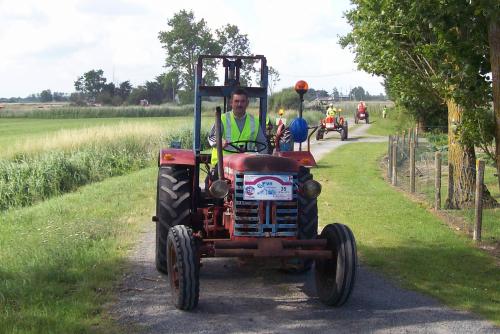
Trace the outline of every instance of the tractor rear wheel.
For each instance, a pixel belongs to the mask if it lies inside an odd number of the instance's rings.
[[[190,228],[184,225],[178,225],[170,228],[167,240],[167,263],[170,288],[174,305],[177,309],[184,310],[192,310],[197,306],[199,298],[199,265],[196,241]]]
[[[316,136],[316,140],[318,141],[322,139],[323,139],[323,129],[320,127],[317,131]]]
[[[345,125],[343,125],[341,132],[341,140],[343,141],[347,140],[348,136],[348,128],[346,123]]]
[[[353,289],[356,277],[357,265],[357,255],[355,239],[352,232],[346,225],[336,223],[327,225],[321,233],[320,238],[327,239],[327,248],[332,251],[333,258],[324,260],[316,260],[315,265],[315,276],[317,292],[320,300],[325,304],[331,306],[341,306],[347,301]]]
[[[310,199],[299,193],[298,195],[298,239],[303,240],[315,239],[317,237],[318,229],[318,215],[317,198]],[[286,271],[290,273],[302,273],[311,269],[313,262],[311,259],[301,259],[297,258],[295,259],[291,259],[287,261],[283,268]],[[299,170],[298,177],[299,184],[301,185],[307,181],[314,179],[308,168],[301,166]]]
[[[188,225],[190,221],[191,205],[191,193],[192,185],[190,169],[185,166],[161,166],[158,173],[157,192],[156,215],[157,219],[156,224],[156,266],[157,270],[163,273],[167,273],[167,238],[169,229],[173,226],[178,225]]]
[[[367,114],[365,117],[366,124],[369,124],[369,117]]]

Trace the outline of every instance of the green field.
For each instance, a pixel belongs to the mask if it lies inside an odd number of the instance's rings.
[[[144,118],[94,118],[72,119],[38,119],[22,118],[4,119],[0,118],[0,156],[10,146],[18,144],[24,141],[35,141],[46,138],[48,136],[62,130],[68,130],[102,126],[108,126],[122,123],[139,124],[153,124],[163,126],[168,130],[193,124],[192,117],[166,117]]]

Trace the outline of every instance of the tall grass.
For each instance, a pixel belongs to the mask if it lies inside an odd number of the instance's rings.
[[[7,109],[0,111],[0,118],[39,118],[43,119],[88,118],[100,118],[123,117],[158,117],[181,116],[191,115],[193,112],[193,105],[187,105],[178,106],[168,105],[163,105],[161,106],[150,106],[146,107],[140,106],[114,107],[73,107],[69,106],[53,108],[42,108],[15,110],[16,109]]]
[[[162,127],[151,125],[123,124],[116,127],[107,126],[78,130],[62,131],[37,143],[31,143],[23,150],[15,150],[8,159],[0,159],[0,210],[5,210],[13,207],[28,206],[51,197],[72,191],[85,184],[103,180],[108,177],[120,175],[152,165],[156,160],[158,152],[161,147],[168,147],[173,140],[181,142],[181,147],[186,148],[191,147],[193,133],[191,127],[181,128],[167,132]],[[209,131],[205,130],[203,135],[204,139]]]

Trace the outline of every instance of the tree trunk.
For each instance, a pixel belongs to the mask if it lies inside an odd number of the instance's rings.
[[[463,112],[462,107],[456,104],[452,99],[446,101],[448,109],[448,156],[449,172],[448,180],[452,190],[448,195],[445,207],[448,209],[459,209],[469,207],[473,207],[474,203],[475,183],[475,153],[474,148],[460,143],[457,134],[456,127],[460,124]]]
[[[490,59],[492,74],[493,101],[495,120],[495,134],[496,154],[496,158],[498,185],[500,190],[500,22],[492,19],[489,26],[488,33],[490,52]]]

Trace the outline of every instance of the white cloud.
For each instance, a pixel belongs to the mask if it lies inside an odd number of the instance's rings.
[[[2,53],[0,60],[0,97],[23,96],[46,89],[68,92],[73,91],[73,84],[77,77],[91,69],[103,69],[108,80],[122,81],[129,80],[136,86],[162,73],[165,55],[157,37],[159,31],[168,29],[167,22],[179,9],[193,10],[197,20],[204,18],[211,29],[216,29],[228,23],[238,25],[242,32],[248,34],[253,52],[267,56],[268,63],[281,73],[280,87],[292,86],[297,79],[307,80],[313,88],[330,90],[335,86],[345,89],[360,85],[372,93],[379,93],[383,91],[378,79],[362,72],[355,71],[354,56],[337,44],[338,36],[349,32],[349,27],[342,16],[349,5],[347,0],[343,1],[315,0],[307,2],[299,1],[227,0],[168,2],[161,0],[117,0],[109,1],[87,0],[44,1],[26,0],[21,1],[3,0],[0,4],[0,46]]]

